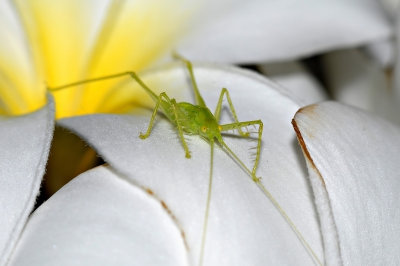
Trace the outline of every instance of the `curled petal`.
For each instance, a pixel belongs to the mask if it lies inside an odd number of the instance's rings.
[[[41,109],[31,114],[17,117],[0,117],[0,145],[1,149],[0,162],[0,225],[1,229],[0,234],[0,264],[4,263],[13,249],[33,207],[37,196],[44,172],[54,128],[54,110],[51,96],[47,105]]]
[[[121,179],[121,177],[106,167],[99,167],[83,174],[64,187],[34,212],[26,227],[11,261],[11,265],[143,265],[187,265],[187,253],[181,233],[161,204],[145,191]]]
[[[300,109],[293,121],[299,139],[307,160],[315,197],[321,220],[322,233],[324,238],[325,252],[328,263],[339,263],[335,258],[340,253],[344,265],[396,265],[400,263],[400,257],[398,251],[400,247],[400,202],[397,197],[400,192],[400,178],[398,168],[400,164],[400,128],[386,121],[358,109],[333,102],[326,102]],[[337,237],[339,241],[331,241]]]

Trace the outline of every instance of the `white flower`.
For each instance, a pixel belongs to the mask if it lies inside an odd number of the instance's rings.
[[[46,105],[37,111],[33,111],[45,103],[45,89],[41,81],[56,85],[84,78],[145,67],[173,47],[191,58],[236,63],[259,62],[294,59],[330,49],[356,45],[390,36],[391,27],[373,1],[343,1],[311,2],[302,5],[286,1],[273,2],[255,1],[248,4],[231,1],[212,3],[142,2],[86,2],[16,1],[16,6],[27,31],[18,31],[20,21],[7,2],[1,4],[0,36],[5,36],[0,51],[0,66],[3,74],[0,79],[0,107],[3,114],[29,113],[21,116],[2,116],[0,120],[0,207],[5,215],[0,216],[0,264],[29,265],[113,264],[118,265],[192,265],[198,263],[209,171],[209,145],[195,136],[190,138],[191,160],[186,160],[173,125],[160,117],[150,137],[141,141],[137,136],[148,125],[149,113],[131,114],[123,107],[138,95],[131,92],[132,85],[109,82],[61,92],[55,95],[55,106],[50,96]],[[306,174],[290,120],[311,96],[292,97],[293,92],[277,85],[256,74],[230,67],[199,65],[195,70],[202,94],[213,111],[222,86],[229,89],[240,120],[262,119],[265,123],[259,176],[295,223],[320,260],[327,264],[372,265],[398,262],[399,234],[396,196],[400,188],[397,171],[400,130],[395,126],[357,110],[334,103],[323,103],[298,111],[294,124],[309,167],[310,180]],[[215,153],[213,190],[203,265],[313,265],[313,259],[267,197],[227,154],[218,148]],[[102,166],[82,174],[54,195],[28,218],[34,203],[44,171],[54,128],[54,107],[59,118],[73,115],[108,111],[125,112],[124,115],[92,115],[62,119],[57,122],[84,138],[111,165]],[[179,101],[192,101],[183,66],[174,65],[142,75],[146,82],[157,91],[164,90]],[[227,141],[240,158],[249,159],[248,148],[254,144],[250,141],[226,137]],[[167,19],[147,21],[153,13],[165,15]],[[310,89],[313,99],[325,98],[320,93]],[[181,31],[181,25],[189,25],[190,31]],[[149,22],[146,28],[135,20]],[[229,121],[229,114],[225,113],[222,121]],[[136,38],[148,40],[136,43]],[[358,154],[378,154],[366,157]],[[153,48],[162,41],[164,46]],[[78,14],[71,20],[70,13]],[[361,139],[356,132],[364,133]]]

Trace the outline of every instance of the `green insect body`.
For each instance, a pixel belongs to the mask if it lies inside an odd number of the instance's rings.
[[[198,265],[203,265],[204,250],[206,239],[208,219],[211,199],[213,172],[213,165],[214,143],[217,142],[242,168],[252,179],[270,200],[288,223],[313,259],[315,263],[322,265],[318,257],[280,205],[260,181],[261,177],[256,177],[256,172],[260,157],[261,149],[261,143],[263,128],[263,124],[261,120],[239,122],[238,118],[230,97],[228,90],[224,87],[221,91],[217,105],[214,114],[210,111],[200,93],[194,76],[192,63],[179,55],[174,54],[174,57],[185,63],[190,76],[191,81],[195,96],[195,104],[184,102],[178,102],[163,92],[158,95],[153,92],[139,77],[135,72],[125,72],[107,76],[80,81],[54,88],[48,88],[49,91],[58,91],[66,88],[83,84],[125,76],[129,76],[133,79],[146,91],[156,104],[154,109],[147,129],[145,133],[140,133],[139,138],[146,139],[150,134],[158,111],[161,111],[177,128],[179,137],[184,149],[186,158],[191,158],[189,149],[183,134],[198,135],[210,143],[210,165],[208,189],[203,225],[203,229],[199,259]],[[255,161],[251,171],[242,161],[228,146],[223,140],[221,132],[232,130],[237,130],[242,137],[248,137],[250,133],[241,131],[242,129],[254,125],[258,125],[258,140]],[[224,95],[227,100],[234,119],[234,123],[226,124],[219,124]]]

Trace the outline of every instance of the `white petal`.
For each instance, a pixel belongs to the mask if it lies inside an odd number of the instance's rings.
[[[361,51],[354,49],[338,51],[324,55],[323,60],[324,67],[326,70],[326,77],[328,85],[335,100],[374,112],[387,119],[400,124],[400,118],[399,114],[400,110],[399,99],[394,98],[394,93],[390,88],[390,81],[386,75],[385,71],[381,68],[373,61],[366,57]]]
[[[324,237],[332,238],[323,229],[330,226],[336,226],[340,245],[340,252],[344,265],[400,265],[400,251],[400,202],[398,198],[400,191],[400,176],[399,172],[400,158],[400,128],[388,122],[357,109],[333,102],[326,102],[301,109],[295,116],[294,123],[297,128],[299,139],[309,164],[309,169],[321,217],[330,217],[331,219],[321,219]],[[335,252],[335,247],[328,241],[324,241],[326,246],[330,245],[330,252]],[[328,213],[332,211],[333,217]],[[326,253],[328,259],[330,254]]]
[[[395,61],[396,49],[395,41],[391,38],[389,39],[379,40],[368,45],[364,48],[365,52],[373,59],[377,62],[380,67],[384,68],[388,67],[392,67]]]
[[[325,91],[325,90],[312,74],[308,72],[301,62],[292,61],[288,62],[265,64],[260,66],[260,71],[275,82],[283,86],[284,89],[287,89],[287,94],[294,99],[301,106],[303,106],[329,99]]]
[[[122,179],[110,169],[103,167],[99,167],[81,175],[68,184],[35,211],[28,223],[10,264],[15,265],[157,265],[187,265],[187,253],[181,233],[170,216],[159,202],[146,192]]]
[[[54,127],[54,111],[52,99],[49,97],[49,103],[43,108],[34,113],[28,115],[16,117],[0,117],[0,145],[1,149],[0,158],[0,237],[0,264],[5,262],[17,241],[29,215],[34,205],[35,201],[44,172]]]
[[[182,53],[192,59],[211,60],[230,62],[257,62],[295,59],[328,50],[358,45],[378,39],[388,37],[391,33],[391,25],[383,11],[375,0],[356,0],[352,1],[342,0],[318,1],[320,0],[298,1],[283,0],[279,1],[267,1],[263,0],[253,1],[226,0],[205,2],[205,7],[199,18],[197,25],[193,26],[187,39],[181,46]]]
[[[150,189],[167,204],[185,231],[190,252],[191,263],[197,263],[199,258],[210,165],[210,145],[195,135],[187,137],[192,155],[192,159],[185,159],[183,149],[177,135],[177,130],[167,121],[158,116],[153,131],[147,140],[138,139],[138,133],[146,130],[151,112],[142,115],[96,115],[70,118],[59,121],[60,125],[75,131],[95,147],[105,160],[134,182]],[[261,159],[258,174],[263,177],[262,182],[278,200],[322,261],[322,247],[317,219],[298,148],[295,144],[295,135],[290,125],[291,119],[299,106],[279,92],[276,85],[253,73],[233,68],[221,68],[209,66],[195,68],[195,73],[203,96],[213,111],[218,100],[220,88],[228,87],[240,121],[262,119],[265,123]],[[312,260],[284,219],[246,173],[226,154],[220,148],[216,148],[215,155],[212,194],[204,265],[264,265],[268,263],[275,265],[311,264]],[[187,82],[188,75],[182,66],[169,68],[147,75],[144,80],[151,87],[157,87],[152,81],[156,80],[158,85],[172,97],[192,102],[191,89]],[[225,137],[227,144],[250,166],[248,149],[257,145],[254,141]],[[222,121],[230,121],[230,115],[224,110]]]
[[[396,20],[397,14],[398,9],[400,1],[398,0],[378,0],[381,4],[386,12],[388,17],[392,20]]]
[[[400,48],[400,42],[398,41],[397,41],[396,44],[396,56],[395,61],[396,59],[394,75],[395,73],[394,80],[394,85],[392,89],[393,89],[395,100],[398,102],[400,102],[400,52],[399,54]],[[396,37],[399,41],[400,31],[400,21],[399,16],[400,18],[400,14],[398,14],[397,19]]]

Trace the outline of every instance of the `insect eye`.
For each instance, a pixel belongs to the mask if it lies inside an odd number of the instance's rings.
[[[201,130],[203,133],[207,132],[207,127],[206,126],[203,126],[202,125]]]

